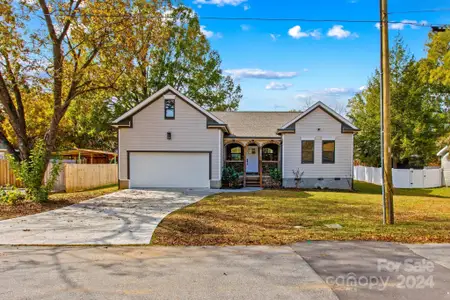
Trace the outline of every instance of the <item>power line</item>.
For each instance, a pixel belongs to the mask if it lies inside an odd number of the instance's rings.
[[[254,17],[219,17],[211,16],[203,17],[199,16],[199,19],[208,20],[213,20],[236,21],[287,21],[310,22],[320,22],[325,23],[323,22],[344,23],[373,23],[375,24],[381,22],[378,20],[360,20],[338,19],[317,19],[295,18],[276,18]],[[408,22],[402,21],[389,21],[388,24],[399,24],[410,25],[420,27],[426,27],[430,28],[432,25],[422,23],[418,22],[406,21]],[[433,24],[433,26],[447,26],[447,24]]]
[[[232,17],[210,16],[198,16],[198,18],[202,20],[231,21],[258,21],[281,22],[290,22],[288,21],[319,23],[324,23],[328,22],[333,23],[372,23],[374,24],[379,23],[379,20],[366,20],[334,19],[318,19],[296,18],[286,18],[256,17]],[[78,13],[76,16],[93,17],[118,18],[123,17],[127,18],[142,17],[149,16],[149,14],[83,14]],[[431,28],[433,26],[448,26],[448,24],[426,24],[417,22],[407,21],[389,21],[388,24],[401,24],[414,26],[421,27]],[[69,15],[64,15],[60,14],[53,16],[64,17],[72,17]],[[164,18],[170,18],[169,16]]]
[[[438,8],[434,9],[430,9],[418,10],[402,11],[392,12],[389,13],[390,15],[395,14],[404,14],[421,13],[432,13],[446,11],[450,11],[450,8]]]

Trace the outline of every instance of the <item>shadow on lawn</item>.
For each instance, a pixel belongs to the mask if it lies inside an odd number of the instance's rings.
[[[394,188],[394,195],[399,196],[413,196],[418,197],[422,196],[425,197],[446,198],[450,198],[450,196],[444,195],[444,187],[440,188],[426,188],[408,189],[404,189]],[[381,186],[376,185],[363,182],[354,181],[354,189],[356,193],[363,194],[372,194],[381,195]],[[432,193],[442,189],[443,193],[442,194],[436,193]]]

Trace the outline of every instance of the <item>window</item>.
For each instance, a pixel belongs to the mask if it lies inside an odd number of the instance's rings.
[[[262,160],[265,161],[278,161],[278,145],[274,144],[268,144],[262,148]]]
[[[235,147],[231,149],[231,160],[235,161],[239,161],[242,160],[242,148],[240,147]]]
[[[309,140],[307,141],[302,141],[302,164],[313,164],[314,162],[314,142],[313,140]]]
[[[323,141],[322,144],[322,163],[325,164],[331,164],[335,163],[335,141]]]
[[[226,146],[226,159],[229,161],[242,161],[243,159],[243,149],[241,145],[237,144],[231,144]]]
[[[165,119],[175,119],[175,100],[171,99],[166,99],[165,102]]]

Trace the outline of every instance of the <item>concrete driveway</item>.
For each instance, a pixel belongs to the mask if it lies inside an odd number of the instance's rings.
[[[115,244],[148,244],[156,227],[165,216],[176,210],[200,200],[206,196],[223,191],[222,190],[124,190],[63,208],[39,214],[7,220],[0,222],[0,244],[7,245],[21,244],[38,245]]]

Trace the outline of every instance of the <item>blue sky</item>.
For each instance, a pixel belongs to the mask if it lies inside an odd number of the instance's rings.
[[[202,16],[237,17],[253,17],[327,19],[354,19],[375,20],[379,19],[379,0],[317,0],[313,1],[295,0],[270,1],[265,0],[190,0],[186,4],[193,8],[198,14],[213,48],[219,51],[223,61],[222,66],[225,72],[234,76],[243,89],[243,98],[240,105],[240,110],[277,110],[304,109],[307,104],[320,100],[333,107],[345,105],[348,99],[366,83],[368,78],[379,64],[379,32],[374,23],[342,23],[338,22],[316,23],[292,21],[275,22],[261,21],[240,21],[202,20]],[[390,30],[391,40],[400,32],[411,51],[417,57],[423,57],[425,44],[429,28],[414,27],[407,25],[398,25]],[[437,0],[389,0],[389,12],[444,8],[450,7],[448,1]],[[421,22],[425,21],[429,24],[450,24],[450,10],[431,13],[394,14],[390,16],[390,21],[401,21],[405,20]]]

